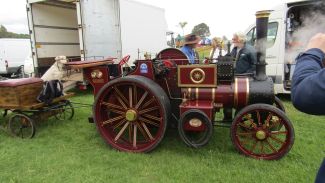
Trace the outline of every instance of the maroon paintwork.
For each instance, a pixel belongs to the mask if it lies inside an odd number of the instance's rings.
[[[154,80],[154,76],[153,65],[152,60],[138,60],[136,64],[137,67],[135,68],[136,69],[127,75],[140,75],[148,78],[152,80]]]
[[[97,67],[85,68],[84,71],[84,75],[86,78],[90,83],[93,87],[94,93],[95,96],[103,86],[110,81],[109,70],[110,69],[105,66],[95,66]],[[95,71],[99,71],[104,74],[103,75],[101,78],[93,78],[91,77],[91,73]]]
[[[182,103],[179,107],[180,107],[180,113],[182,114],[191,109],[197,109],[201,111],[206,114],[209,119],[213,119],[212,118],[214,115],[214,108],[213,103],[212,101],[202,100],[192,100],[190,101],[186,101]],[[193,127],[188,124],[190,123],[185,123],[185,128],[186,130],[195,131],[201,131],[205,130],[206,127],[203,123],[201,126],[197,127]]]
[[[96,96],[96,95],[100,89],[101,88],[107,83],[110,81],[110,77],[109,70],[105,65],[109,64],[113,64],[115,58],[108,58],[103,60],[87,61],[80,61],[70,62],[65,64],[68,69],[83,69],[83,74],[86,80],[87,79],[93,87],[94,92],[94,96]],[[102,77],[98,78],[93,78],[92,79],[91,74],[93,71],[99,71],[102,73]]]
[[[208,123],[201,118],[193,117],[186,118],[181,125],[182,130],[190,133],[183,133],[186,135],[193,133],[202,134],[205,139],[202,140],[198,139],[193,145],[189,142],[192,137],[185,140],[185,137],[181,135],[182,140],[189,145],[195,147],[205,146],[212,134],[212,124],[215,118],[216,112],[223,108],[234,108],[238,110],[246,107],[249,103],[249,88],[250,82],[248,76],[235,76],[232,81],[217,81],[217,72],[216,65],[202,65],[198,64],[188,65],[187,57],[180,50],[168,48],[162,51],[158,54],[155,61],[151,60],[137,60],[135,63],[135,68],[127,73],[127,77],[120,76],[116,77],[111,76],[107,64],[113,64],[113,61],[81,62],[74,64],[69,64],[69,67],[74,68],[83,69],[84,75],[94,89],[95,100],[94,115],[97,128],[100,133],[106,142],[116,149],[129,152],[147,152],[152,150],[159,144],[163,137],[166,129],[167,120],[173,118],[179,121],[181,116],[186,116],[193,111],[201,113],[208,118]],[[252,157],[260,159],[275,159],[283,155],[290,147],[292,138],[289,136],[293,133],[282,115],[275,111],[274,116],[276,116],[285,122],[281,125],[287,128],[289,132],[281,132],[289,135],[281,148],[271,152],[269,155],[261,154],[254,154],[254,150],[247,148],[242,144],[242,140],[236,135],[240,135],[243,128],[244,118],[249,115],[253,115],[251,111],[247,111],[237,118],[236,118],[231,130],[233,142],[237,149],[241,152]],[[251,129],[252,141],[255,143],[258,134],[261,141],[274,135],[273,129],[265,129],[261,127]],[[164,65],[169,70],[162,76],[156,73],[157,62]],[[167,110],[170,103],[172,111]],[[102,74],[98,78],[98,72]],[[282,151],[280,154],[274,151]],[[268,116],[266,120],[270,120]],[[264,134],[268,135],[264,138]]]
[[[212,65],[209,67],[204,67],[201,65],[189,65],[188,67],[180,67],[178,73],[180,75],[179,80],[178,82],[180,86],[194,85],[197,87],[207,87],[207,85],[210,87],[217,86],[217,81],[216,74],[217,76],[216,69],[216,65]],[[192,72],[196,68],[201,70],[206,74],[204,78],[202,78],[202,82],[198,83],[193,82],[192,79],[195,79],[195,74],[197,73],[200,77],[200,72],[197,71],[192,73],[191,70]],[[192,66],[193,66],[195,67],[193,68]]]
[[[175,121],[181,139],[189,146],[196,148],[206,145],[212,135],[216,112],[224,108],[225,119],[223,125],[227,125],[227,116],[232,120],[228,124],[231,128],[231,135],[232,141],[238,151],[248,156],[259,159],[279,159],[290,150],[294,138],[292,125],[283,112],[272,105],[274,102],[273,81],[265,75],[265,63],[261,61],[261,50],[257,53],[258,62],[255,76],[243,75],[239,76],[233,75],[233,65],[232,58],[218,59],[218,64],[189,64],[188,58],[180,49],[168,48],[158,53],[153,60],[137,60],[133,69],[117,76],[107,68],[116,68],[116,64],[108,67],[107,64],[113,64],[113,60],[70,64],[69,67],[83,69],[85,77],[94,88],[95,102],[93,110],[94,118],[98,131],[106,142],[116,149],[129,152],[148,152],[154,149],[163,138],[168,121],[173,126],[172,122]],[[119,62],[118,69],[124,71],[121,67],[129,56]],[[268,16],[266,12],[259,14],[258,18],[263,19]],[[235,118],[230,114],[232,109],[236,110]],[[258,151],[254,149],[259,145]],[[267,28],[264,29],[265,37]],[[262,39],[261,34],[257,34]]]
[[[203,100],[200,104],[201,108],[206,108],[203,112],[208,116],[210,120],[214,120],[214,115],[211,115],[215,109],[217,112],[220,108],[227,107],[243,107],[247,105],[248,99],[248,92],[249,82],[247,77],[236,77],[232,85],[217,85],[215,64],[210,67],[206,65],[192,65],[188,67],[185,65],[187,60],[183,53],[176,49],[169,48],[162,51],[158,54],[157,58],[162,59],[168,59],[176,64],[169,67],[169,71],[165,78],[161,79],[156,79],[154,73],[153,62],[150,60],[140,60],[136,61],[136,68],[127,75],[143,76],[157,82],[171,99],[179,99],[177,100],[185,99],[190,101],[199,102]],[[68,65],[73,68],[84,68],[84,76],[94,88],[94,94],[96,95],[101,88],[112,79],[109,74],[109,69],[105,66],[98,66],[101,61],[104,64],[113,64],[112,59],[108,59],[112,62],[107,63],[107,60],[99,61],[86,61],[70,63]],[[189,75],[193,69],[202,69],[206,75],[204,80],[202,83],[196,84],[192,82]],[[103,74],[101,78],[92,78],[91,73],[95,71],[99,71]],[[192,85],[197,87],[180,87],[179,84],[184,85]],[[195,105],[191,105],[187,108],[197,109],[200,108]],[[178,116],[185,112],[184,110],[180,110],[180,114],[175,114]],[[181,64],[181,68],[180,69],[176,63]],[[96,63],[95,67],[90,65]],[[211,87],[205,87],[206,84]],[[215,88],[210,85],[215,85]],[[176,70],[179,69],[180,73]]]

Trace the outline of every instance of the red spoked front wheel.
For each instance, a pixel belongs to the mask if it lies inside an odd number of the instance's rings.
[[[128,77],[119,78],[114,80],[103,87],[98,94],[95,101],[94,114],[96,125],[98,130],[106,142],[114,148],[122,151],[133,152],[148,152],[154,149],[161,141],[165,133],[167,122],[170,112],[170,104],[169,99],[161,87],[149,79],[141,76],[126,76]]]
[[[236,116],[232,124],[231,129],[231,138],[234,145],[239,152],[247,156],[259,159],[273,160],[281,158],[289,152],[294,142],[294,130],[290,121],[286,116],[284,112],[273,106],[265,104],[253,104],[242,109]]]

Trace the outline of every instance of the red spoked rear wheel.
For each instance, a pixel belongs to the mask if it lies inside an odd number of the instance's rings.
[[[284,112],[277,108],[273,106],[265,104],[253,104],[242,109],[236,116],[232,124],[231,129],[231,138],[234,145],[239,152],[247,156],[252,157],[258,159],[273,160],[281,158],[289,152],[294,142],[294,130],[290,121],[286,116]]]
[[[165,133],[167,122],[170,112],[170,103],[168,98],[161,87],[149,79],[141,76],[126,76],[128,77],[119,78],[114,80],[103,87],[98,94],[95,101],[94,111],[94,115],[97,128],[105,141],[114,148],[122,151],[133,152],[148,152],[154,149],[161,141]]]

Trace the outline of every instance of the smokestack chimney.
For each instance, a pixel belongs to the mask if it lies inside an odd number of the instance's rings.
[[[267,35],[268,25],[268,19],[270,14],[270,10],[266,10],[264,11],[260,11],[256,12],[256,36],[257,40],[256,45],[257,55],[256,74],[255,78],[257,79],[255,80],[263,81],[267,79],[266,72],[266,67],[267,63],[265,62],[266,52]]]

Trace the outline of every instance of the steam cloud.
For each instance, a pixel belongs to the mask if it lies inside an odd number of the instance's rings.
[[[318,33],[325,33],[325,13],[318,10],[313,11],[304,13],[306,14],[300,14],[300,21],[302,22],[300,26],[293,34],[291,40],[296,43],[298,44],[294,46],[293,46],[286,51],[286,61],[289,63],[293,63],[298,54],[306,49],[309,39]],[[321,3],[323,4],[317,4],[317,6],[322,7],[324,7],[325,3]]]

